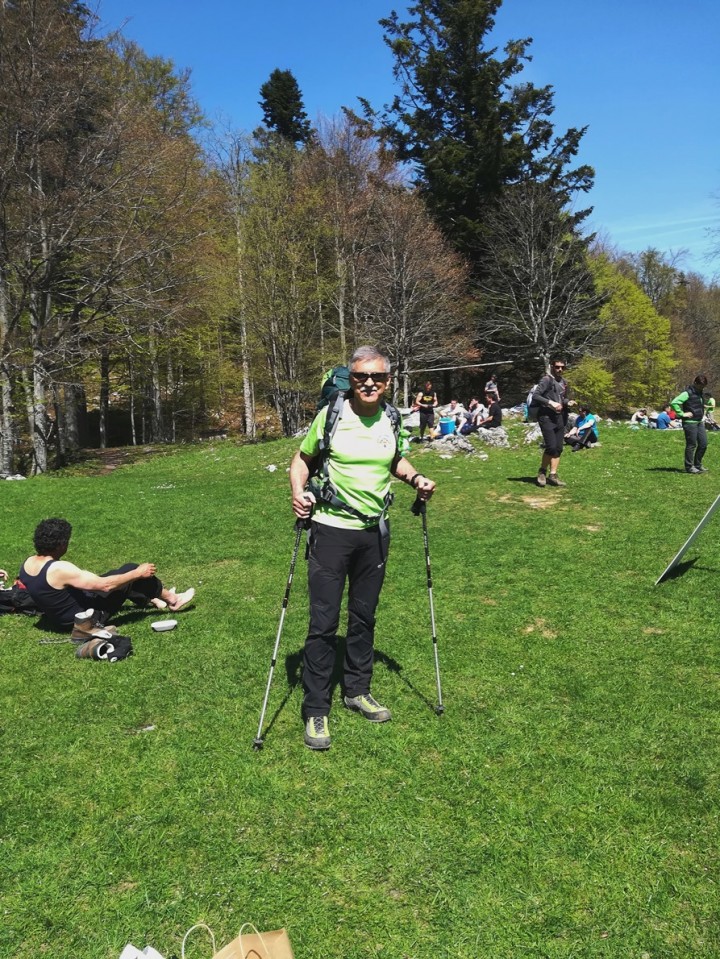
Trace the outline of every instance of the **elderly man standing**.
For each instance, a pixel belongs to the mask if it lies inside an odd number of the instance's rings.
[[[383,406],[391,366],[387,357],[369,345],[356,350],[350,361],[350,388],[344,400],[328,453],[328,478],[334,494],[330,503],[305,489],[320,456],[329,407],[319,412],[290,467],[293,512],[300,520],[309,518],[314,507],[309,536],[308,577],[310,600],[310,622],[304,650],[304,742],[310,749],[323,750],[331,747],[328,719],[331,703],[331,686],[341,605],[346,579],[349,583],[347,632],[343,679],[345,705],[372,722],[388,722],[391,712],[375,700],[370,691],[373,667],[375,614],[385,574],[390,536],[387,520],[392,475],[413,487],[421,499],[429,500],[436,486],[399,454],[394,427]]]

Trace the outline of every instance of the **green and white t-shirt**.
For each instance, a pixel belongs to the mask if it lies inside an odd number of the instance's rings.
[[[391,421],[381,408],[373,417],[361,417],[354,412],[349,400],[345,400],[342,413],[330,445],[330,453],[328,461],[329,478],[337,491],[338,498],[365,515],[376,516],[382,513],[391,478],[390,468],[396,453],[396,440]],[[317,503],[312,518],[320,523],[343,528],[362,529],[366,527],[363,521],[327,504]],[[300,448],[302,453],[312,457],[318,455],[328,411],[327,407],[318,413]]]

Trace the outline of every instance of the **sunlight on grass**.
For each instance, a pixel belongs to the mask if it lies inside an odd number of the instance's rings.
[[[411,457],[440,484],[428,517],[445,716],[433,714],[436,695],[421,526],[410,513],[411,492],[397,485],[390,564],[378,618],[374,693],[393,710],[393,723],[376,727],[341,707],[337,689],[331,719],[333,748],[317,755],[302,747],[300,656],[308,616],[304,560],[299,561],[267,715],[264,750],[252,751],[293,543],[286,468],[296,443],[185,448],[143,458],[108,475],[70,474],[5,485],[0,565],[13,569],[30,552],[32,529],[43,516],[65,515],[75,527],[71,558],[97,571],[127,560],[156,562],[167,585],[197,588],[197,601],[169,634],[152,633],[153,615],[128,610],[116,620],[132,638],[137,654],[119,665],[75,661],[71,645],[39,645],[46,632],[22,616],[1,619],[2,826],[0,955],[21,959],[47,955],[85,959],[115,959],[128,940],[179,955],[182,933],[195,922],[207,921],[223,944],[249,919],[261,928],[287,927],[298,959],[592,957],[675,959],[718,956],[718,769],[720,765],[720,673],[715,596],[720,521],[711,522],[685,558],[691,565],[656,589],[652,584],[715,497],[714,472],[696,478],[662,469],[682,463],[682,437],[606,428],[601,449],[562,458],[566,490],[540,490],[531,484],[539,458],[534,446],[490,451],[488,461],[415,450]],[[198,940],[187,959],[210,955]],[[714,467],[716,438],[711,435],[708,465]]]

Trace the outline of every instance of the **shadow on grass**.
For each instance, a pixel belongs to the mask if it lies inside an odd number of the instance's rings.
[[[535,476],[531,476],[529,477],[508,477],[506,478],[508,482],[512,482],[529,484],[535,486],[537,485]]]
[[[296,688],[301,685],[302,675],[303,650],[302,648],[285,656],[285,667],[287,686],[284,696],[260,733],[262,740],[268,735],[291,698]],[[435,704],[414,686],[412,682],[403,675],[403,668],[395,659],[376,648],[374,654],[374,661],[383,665],[390,671],[398,675],[407,688],[423,703],[435,713]],[[346,639],[342,636],[338,636],[337,640],[334,665],[331,680],[331,702],[334,698],[336,690],[342,686]],[[301,703],[300,707],[302,719],[302,707]]]
[[[402,681],[411,692],[432,711],[435,712],[435,704],[432,702],[421,692],[414,685],[407,677],[403,675],[402,666],[392,657],[384,653],[381,650],[375,649],[375,661],[380,663],[392,672],[398,675]],[[431,659],[427,662],[431,663]]]
[[[303,649],[285,655],[285,667],[287,683],[287,688],[284,696],[267,723],[264,729],[260,731],[260,735],[263,739],[269,734],[280,715],[288,703],[294,691],[301,681],[302,671]],[[269,694],[272,695],[272,687]]]
[[[689,570],[693,568],[703,571],[713,572],[712,568],[704,567],[695,567],[698,561],[698,557],[693,558],[679,563],[668,573],[664,576],[658,585],[663,582],[681,577],[683,575]]]
[[[677,473],[684,473],[686,472],[684,468],[674,467],[650,467],[645,471],[652,472]]]

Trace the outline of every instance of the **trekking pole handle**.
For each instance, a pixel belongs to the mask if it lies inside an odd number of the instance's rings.
[[[415,500],[411,506],[411,512],[416,516],[420,516],[426,513],[426,501],[417,496]]]

